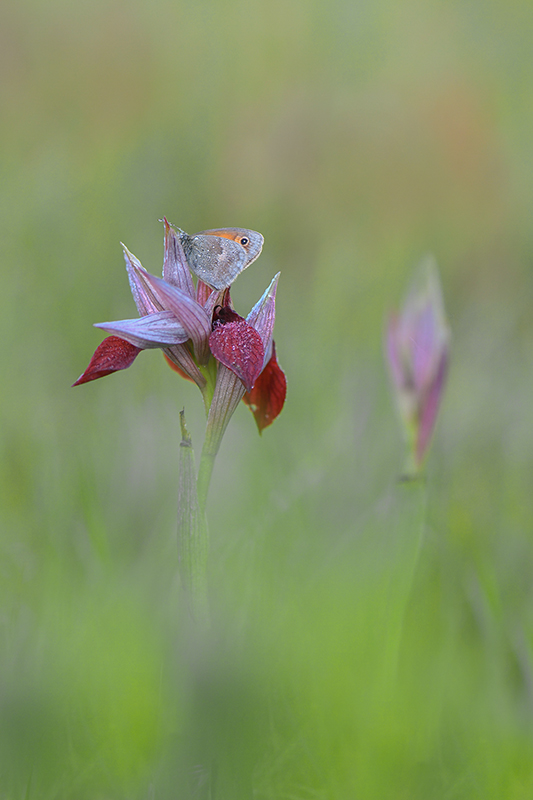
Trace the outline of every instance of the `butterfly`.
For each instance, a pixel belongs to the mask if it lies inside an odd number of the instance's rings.
[[[188,265],[192,272],[207,285],[216,290],[222,290],[230,286],[241,272],[245,269],[260,255],[264,240],[263,236],[258,232],[246,229],[236,228],[221,228],[202,231],[192,236],[180,231],[179,236]]]

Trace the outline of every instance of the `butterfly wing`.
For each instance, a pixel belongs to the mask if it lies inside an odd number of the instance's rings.
[[[229,287],[240,273],[258,257],[262,249],[264,239],[260,233],[246,229],[234,228],[204,230],[193,236],[182,235],[182,242],[189,267],[202,281],[215,289],[220,290]]]

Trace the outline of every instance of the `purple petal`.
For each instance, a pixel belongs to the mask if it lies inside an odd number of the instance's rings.
[[[199,279],[197,283],[196,292],[196,299],[199,304],[205,307],[206,303],[211,295],[214,293],[220,294],[220,290],[214,290],[209,286]]]
[[[265,353],[265,365],[271,357],[271,346],[275,317],[275,299],[280,273],[278,272],[262,296],[249,313],[246,322],[257,331],[262,340]]]
[[[197,358],[200,364],[206,364],[209,357],[208,339],[211,332],[211,321],[203,307],[184,292],[172,286],[165,281],[148,273],[141,266],[140,270],[148,285],[164,309],[173,313],[191,338]]]
[[[446,349],[442,354],[436,375],[420,405],[418,432],[416,444],[416,457],[419,464],[422,462],[425,454],[430,442],[442,396],[446,378],[448,365],[448,352]]]
[[[435,372],[436,362],[440,354],[436,328],[436,322],[433,308],[429,303],[420,310],[414,322],[410,349],[414,384],[417,391],[423,391],[429,384]]]
[[[224,297],[225,292],[229,293],[229,290],[215,290],[211,291],[210,289],[210,294],[205,303],[204,304],[204,308],[210,320],[214,319],[213,318],[213,313],[216,306],[220,304],[220,305],[225,306]]]
[[[442,354],[448,343],[449,331],[445,316],[443,299],[437,267],[433,257],[427,257],[422,262],[412,283],[401,313],[400,326],[400,335],[402,351],[409,364],[415,388],[418,393],[426,392],[438,371]]]
[[[144,277],[145,271],[140,262],[133,254],[131,254],[124,244],[122,244],[131,291],[140,316],[142,316],[163,310],[162,304],[157,299]]]
[[[170,311],[163,311],[143,316],[138,319],[134,319],[100,323],[94,326],[114,334],[142,349],[156,348],[184,343],[189,338],[188,334]]]
[[[166,282],[175,287],[188,294],[190,298],[195,298],[195,292],[190,270],[189,270],[179,235],[176,232],[164,217],[165,235],[163,273],[163,278]]]
[[[199,370],[187,346],[185,345],[174,345],[174,346],[162,349],[165,355],[176,367],[178,372],[183,373],[183,377],[186,377],[195,382],[201,390],[206,386],[206,380]]]

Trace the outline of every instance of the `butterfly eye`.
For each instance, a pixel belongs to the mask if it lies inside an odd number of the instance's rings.
[[[248,237],[241,237],[240,240],[239,239],[241,245],[245,247],[249,244],[249,240],[250,241]]]

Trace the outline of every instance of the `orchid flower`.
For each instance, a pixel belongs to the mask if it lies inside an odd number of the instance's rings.
[[[418,474],[428,449],[444,389],[448,367],[450,334],[445,315],[442,293],[436,264],[432,258],[427,258],[421,265],[408,293],[401,312],[390,316],[387,329],[386,350],[394,392],[408,442],[410,462],[408,472]]]
[[[259,431],[271,424],[283,407],[286,391],[286,377],[277,362],[272,334],[275,316],[275,298],[279,272],[274,278],[265,292],[246,319],[238,315],[232,307],[229,288],[214,291],[199,279],[194,287],[182,242],[182,232],[177,233],[165,219],[165,237],[163,277],[159,278],[147,272],[136,257],[123,245],[129,283],[140,318],[100,323],[95,325],[111,334],[98,346],[87,368],[74,385],[79,385],[129,367],[142,350],[160,348],[175,371],[197,384],[202,393],[208,419],[220,438],[239,401],[243,399],[252,409]]]

